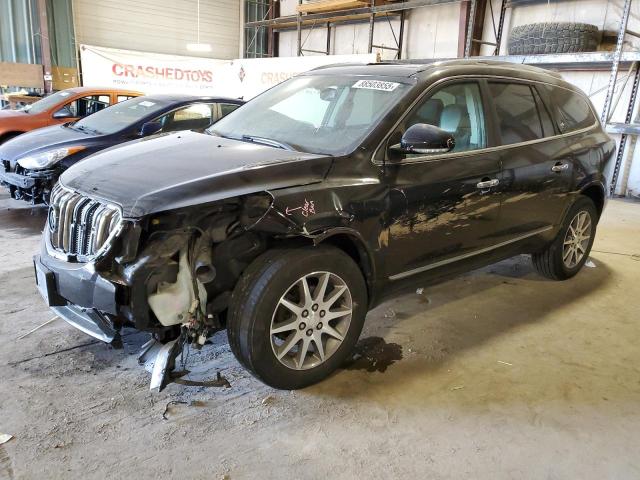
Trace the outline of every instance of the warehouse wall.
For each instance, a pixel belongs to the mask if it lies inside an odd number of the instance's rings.
[[[459,16],[459,4],[428,7],[412,10],[408,15],[405,24],[403,58],[440,58],[455,57],[457,53],[457,36]],[[365,23],[338,25],[332,28],[332,54],[349,54],[368,53],[369,24]],[[396,45],[391,27],[397,36],[399,32],[399,20],[377,19],[374,31],[374,44],[395,47]],[[307,29],[302,32],[303,49],[326,50],[326,26],[318,25],[313,30]],[[297,45],[297,31],[291,30],[280,32],[280,56],[295,56]],[[282,16],[296,14],[297,0],[280,0],[280,12]],[[393,59],[396,53],[379,48],[378,52],[382,59]]]
[[[74,0],[74,16],[77,42],[92,45],[168,54],[198,56],[225,59],[237,58],[240,50],[240,8],[241,0],[200,0],[200,42],[212,44],[212,51],[204,53],[191,52],[186,49],[186,43],[197,43],[197,0]]]
[[[0,61],[3,62],[36,64],[41,63],[40,41],[38,36],[39,26],[36,0],[0,0]]]

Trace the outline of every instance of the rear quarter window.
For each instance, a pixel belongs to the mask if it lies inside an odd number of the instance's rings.
[[[555,106],[557,114],[557,122],[561,133],[567,133],[592,126],[597,121],[588,102],[583,96],[579,94],[566,89],[554,87],[548,87],[551,101],[551,104]]]

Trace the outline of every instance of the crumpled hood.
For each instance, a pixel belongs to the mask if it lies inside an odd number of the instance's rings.
[[[39,129],[24,133],[0,145],[0,159],[5,160],[10,160],[13,166],[19,158],[32,154],[69,146],[77,145],[81,145],[88,139],[93,137],[93,135],[73,130],[60,125],[56,125]]]
[[[220,200],[226,198],[267,190],[307,184],[322,181],[332,162],[331,157],[292,151],[193,132],[185,131],[135,141],[94,154],[66,171],[60,178],[62,185],[91,197],[117,204],[122,207],[124,218],[137,218],[153,213]]]

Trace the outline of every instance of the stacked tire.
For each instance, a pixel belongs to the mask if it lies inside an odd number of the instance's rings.
[[[546,22],[522,25],[513,28],[508,41],[508,51],[510,55],[547,54],[584,52],[595,51],[599,43],[598,34],[598,28],[594,25],[582,23],[562,22]]]

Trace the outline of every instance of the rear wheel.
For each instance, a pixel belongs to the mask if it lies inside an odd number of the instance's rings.
[[[239,362],[259,379],[272,387],[284,389],[298,389],[320,381],[341,365],[352,350],[360,334],[366,313],[367,295],[365,283],[359,268],[351,258],[340,250],[332,247],[273,250],[259,257],[250,265],[239,281],[231,298],[227,328],[230,346]]]
[[[537,271],[544,276],[556,280],[563,280],[573,277],[582,267],[588,258],[594,240],[598,216],[593,200],[581,195],[571,208],[562,227],[553,242],[542,251],[532,254],[533,264]]]

